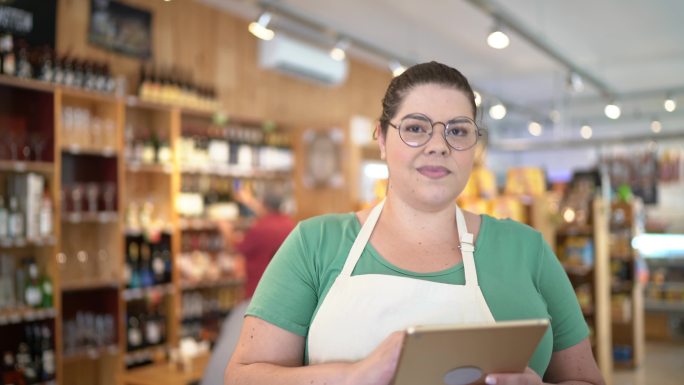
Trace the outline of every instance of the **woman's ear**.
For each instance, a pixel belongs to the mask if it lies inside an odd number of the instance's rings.
[[[386,158],[386,147],[385,136],[383,133],[380,123],[378,123],[375,128],[375,132],[377,136],[378,144],[380,152],[380,158],[383,160],[387,159]]]

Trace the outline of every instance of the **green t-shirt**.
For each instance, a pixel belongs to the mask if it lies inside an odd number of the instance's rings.
[[[527,226],[511,220],[500,220],[484,215],[474,254],[479,285],[494,318],[499,321],[538,318],[550,318],[551,324],[528,365],[543,377],[553,352],[573,346],[588,336],[588,329],[578,304],[574,291],[564,270],[554,254],[539,232]],[[340,272],[361,226],[354,213],[322,215],[300,222],[283,244],[267,268],[256,290],[246,314],[257,317],[293,333],[306,337],[311,322],[333,282]],[[429,273],[416,273],[396,267],[383,258],[369,243],[362,254],[352,274],[385,274],[429,280],[435,282],[463,285],[465,281],[462,262],[446,270]]]

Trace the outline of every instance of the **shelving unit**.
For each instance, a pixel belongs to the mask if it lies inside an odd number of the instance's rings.
[[[39,82],[31,82],[0,75],[0,129],[2,133],[0,140],[0,194],[5,198],[4,207],[10,209],[9,194],[16,199],[23,222],[23,235],[0,239],[1,281],[12,286],[12,291],[2,284],[0,306],[0,350],[14,353],[18,352],[22,343],[30,344],[27,335],[29,330],[35,333],[36,327],[47,332],[53,353],[60,344],[60,321],[58,315],[61,308],[60,299],[58,295],[59,281],[56,277],[57,267],[54,257],[58,246],[59,230],[54,207],[59,198],[56,151],[58,139],[54,136],[54,109],[55,97],[52,88]],[[51,292],[41,290],[43,296],[49,294],[53,300],[49,307],[30,307],[24,304],[24,286],[18,281],[27,277],[27,272],[22,264],[29,259],[35,261],[40,275],[44,275],[52,283]],[[51,202],[53,209],[48,222],[52,224],[50,234],[29,234],[27,227],[36,225],[35,193],[44,196],[35,183],[28,182],[29,178],[40,182]],[[55,354],[53,379],[46,383],[60,382],[62,375],[59,366],[60,354]],[[16,184],[27,183],[19,193]],[[43,217],[37,221],[43,223]]]
[[[0,240],[0,254],[13,254],[17,261],[29,255],[36,258],[40,267],[54,281],[54,306],[47,309],[0,309],[0,328],[16,328],[31,322],[48,322],[56,348],[56,383],[74,385],[88,384],[123,385],[129,368],[148,362],[159,363],[166,361],[171,349],[178,346],[183,325],[183,295],[188,293],[205,294],[210,302],[221,298],[220,315],[224,316],[241,297],[242,280],[225,274],[212,281],[193,282],[182,279],[178,266],[183,232],[209,232],[218,237],[216,222],[206,217],[194,217],[191,221],[179,219],[177,207],[182,175],[197,175],[219,181],[248,180],[252,183],[291,183],[291,171],[249,167],[203,166],[184,167],[178,159],[183,121],[197,119],[213,129],[227,129],[216,125],[211,112],[190,110],[142,101],[134,97],[120,98],[111,95],[68,88],[36,81],[0,76],[0,118],[12,116],[10,124],[23,132],[40,133],[46,140],[40,159],[4,158],[0,150],[0,188],[6,175],[37,173],[44,177],[52,198],[54,231],[49,237],[29,240]],[[170,245],[170,271],[165,281],[148,287],[130,287],[126,274],[127,237],[146,239],[161,234]],[[165,339],[159,344],[128,351],[127,315],[133,305],[146,310],[150,300],[162,302],[153,315],[166,317],[162,330]],[[153,201],[158,233],[130,221],[132,201],[142,207]],[[92,331],[111,324],[111,333],[105,339]],[[249,220],[238,216],[233,226],[243,228],[249,225]],[[240,122],[260,131],[261,123],[234,120],[230,124]],[[75,343],[69,333],[89,331]],[[157,157],[149,158],[150,140],[154,141]],[[141,141],[142,147],[135,147],[131,141]],[[233,187],[229,181],[223,187]],[[16,103],[22,100],[32,103]]]
[[[579,303],[590,330],[590,341],[600,369],[607,383],[611,383],[613,367],[611,308],[611,283],[609,249],[609,239],[608,204],[600,198],[594,198],[588,207],[590,211],[587,224],[567,223],[558,227],[555,235],[556,247],[556,253],[564,267],[577,294]]]
[[[613,350],[616,367],[634,368],[639,366],[643,360],[645,352],[644,321],[644,288],[639,279],[637,263],[640,256],[631,243],[633,238],[643,232],[644,220],[643,203],[637,198],[629,202],[612,202],[611,207],[610,232],[611,285],[612,299],[612,328]]]

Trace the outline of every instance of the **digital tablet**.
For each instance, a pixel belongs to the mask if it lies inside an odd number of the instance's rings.
[[[485,375],[492,373],[519,373],[524,371],[534,351],[548,327],[549,321],[545,319],[532,319],[516,321],[504,321],[488,324],[416,326],[407,329],[394,379],[392,385],[451,385],[484,384]]]

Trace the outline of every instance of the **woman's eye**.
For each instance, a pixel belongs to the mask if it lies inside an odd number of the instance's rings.
[[[406,132],[417,133],[425,132],[425,129],[420,125],[407,125],[405,128]]]

